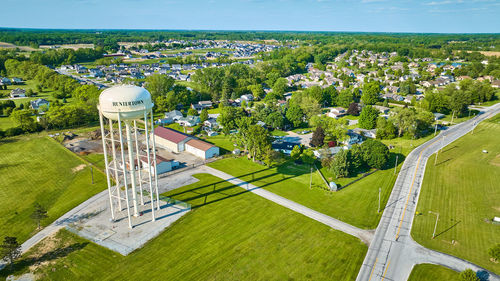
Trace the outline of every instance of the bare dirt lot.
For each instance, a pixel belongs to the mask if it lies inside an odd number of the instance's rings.
[[[26,46],[19,46],[9,43],[4,42],[0,42],[0,49],[3,48],[9,49],[12,48],[19,48],[20,50],[27,51],[35,51],[36,49]]]
[[[46,49],[51,48],[55,46],[57,46],[57,48],[64,49],[72,49],[76,50],[80,48],[94,48],[94,44],[63,44],[61,45],[40,45],[41,50],[42,49]]]

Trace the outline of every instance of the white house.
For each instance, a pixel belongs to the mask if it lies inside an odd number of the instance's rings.
[[[340,107],[335,107],[337,108],[332,108],[327,114],[327,116],[334,118],[338,118],[344,116],[346,114],[346,110],[344,108]]]

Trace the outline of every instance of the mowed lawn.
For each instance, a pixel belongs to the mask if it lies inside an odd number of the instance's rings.
[[[258,164],[244,158],[228,158],[216,161],[208,165],[263,188],[308,207],[358,227],[366,229],[373,229],[377,227],[382,213],[377,213],[379,188],[381,188],[381,209],[386,204],[391,192],[402,162],[402,158],[417,146],[431,138],[431,136],[415,140],[401,138],[382,141],[387,145],[393,145],[389,166],[394,167],[396,154],[398,154],[398,165],[396,175],[393,168],[378,171],[336,192],[326,191],[326,185],[317,171],[313,172],[312,181],[313,188],[309,189],[310,179],[310,169],[308,165],[297,165],[290,161],[278,167],[274,167],[270,169],[265,166]],[[344,185],[359,177],[339,179],[332,179],[329,174],[325,173],[326,180],[333,180]]]
[[[47,225],[71,209],[100,191],[106,188],[105,176],[101,172],[94,171],[94,185],[91,184],[90,168],[81,166],[84,162],[56,142],[48,138],[34,135],[0,140],[0,226],[0,239],[7,235],[17,237],[20,242],[24,241],[32,235],[36,228],[36,223],[29,217],[34,209],[34,204],[38,202],[48,210],[48,218],[43,221],[41,225]],[[78,165],[80,170],[75,169]]]
[[[459,273],[445,267],[437,265],[431,264],[417,264],[413,269],[408,280],[409,281],[459,281]]]
[[[61,232],[59,246],[70,250],[61,252],[51,260],[52,264],[42,266],[36,271],[43,279],[54,280],[253,280],[355,280],[367,250],[366,246],[358,239],[330,228],[315,221],[208,174],[197,174],[198,182],[163,194],[189,203],[193,206],[191,211],[142,248],[125,257],[75,236],[65,231]],[[16,274],[26,271],[31,262],[21,262]],[[3,270],[0,274],[7,275],[9,271]],[[36,256],[37,248],[30,253]]]
[[[295,164],[291,160],[280,166],[270,168],[253,162],[243,157],[239,158],[227,158],[208,164],[210,166],[258,186],[317,211],[328,215],[361,228],[370,229],[376,228],[380,217],[377,212],[378,204],[378,189],[382,187],[382,206],[384,206],[389,196],[396,177],[391,170],[379,171],[337,192],[326,191],[326,185],[315,169],[312,176],[312,189],[309,188],[311,177],[309,165],[301,164]]]
[[[417,242],[427,247],[463,258],[495,272],[500,275],[500,264],[491,262],[487,252],[489,248],[500,241],[500,226],[488,222],[496,216],[500,216],[500,114],[492,119],[479,124],[475,130],[474,134],[469,134],[445,147],[438,156],[437,165],[434,165],[434,154],[428,161],[417,210],[423,215],[416,216],[412,230],[412,235]],[[435,239],[431,239],[436,217],[428,211],[440,213]]]

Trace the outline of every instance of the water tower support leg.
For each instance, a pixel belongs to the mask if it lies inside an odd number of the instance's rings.
[[[134,126],[135,143],[136,149],[136,156],[138,168],[138,176],[140,195],[141,205],[145,206],[144,205],[143,191],[142,180],[141,168],[140,155],[139,143],[138,139],[137,126],[136,120],[135,119],[133,124]]]
[[[128,189],[127,172],[125,158],[123,140],[122,126],[121,122],[120,113],[118,113],[118,123],[119,129],[120,145],[120,149],[122,164],[123,172],[124,178],[123,176],[124,181],[125,193],[127,209],[129,228],[132,228],[129,200],[128,193]]]
[[[157,210],[160,210],[160,202],[158,188],[157,172],[156,157],[156,151],[155,140],[154,129],[153,112],[151,109],[150,114],[151,127],[152,137],[153,155],[154,171],[155,189],[157,201]]]
[[[134,217],[138,217],[137,195],[136,184],[135,170],[134,151],[133,153],[134,148],[132,140],[129,121],[126,121],[125,124],[126,133],[127,137],[127,142],[129,161],[129,166],[131,183],[132,191],[132,197],[133,203]]]
[[[114,209],[113,204],[111,187],[109,171],[109,167],[107,153],[105,136],[104,129],[103,117],[101,113],[99,113],[100,124],[101,128],[101,135],[103,146],[103,151],[105,163],[105,167],[107,182],[110,205],[111,216],[113,220],[115,220]]]
[[[150,201],[152,213],[152,221],[155,221],[154,199],[153,187],[152,186],[151,163],[150,148],[149,144],[150,138],[149,140],[148,122],[147,113],[144,113],[145,127],[146,144],[147,158],[148,166],[147,164],[148,172],[149,185],[150,193]]]
[[[113,123],[111,119],[109,119],[110,131],[111,143],[113,160],[113,166],[115,175],[116,191],[118,199],[118,207],[119,211],[122,211],[122,207],[121,202],[122,201],[121,197],[120,186],[120,182],[117,164],[118,159],[117,157],[115,145]]]

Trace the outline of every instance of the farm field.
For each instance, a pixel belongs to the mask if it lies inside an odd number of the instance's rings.
[[[42,225],[47,225],[71,209],[102,190],[106,188],[105,176],[101,173],[94,171],[94,186],[90,182],[90,168],[83,166],[84,162],[53,140],[46,137],[33,135],[0,140],[0,224],[8,227],[1,228],[0,233],[1,240],[6,235],[17,237],[20,242],[24,241],[32,235],[36,228],[36,224],[30,217],[36,202],[48,209],[48,218],[42,221]]]
[[[459,273],[445,267],[437,265],[431,264],[419,264],[414,267],[409,277],[408,281],[432,281],[445,280],[450,281],[459,280]]]
[[[66,249],[44,264],[35,271],[42,279],[55,280],[63,279],[70,280],[163,280],[253,280],[354,280],[368,248],[358,239],[332,229],[326,226],[208,174],[197,174],[199,182],[170,191],[164,195],[192,204],[192,211],[183,217],[142,248],[125,257],[80,238],[64,230],[53,239],[32,250],[17,266],[14,273],[19,274],[25,272],[35,257],[43,255],[38,250],[53,252],[47,244]],[[4,270],[0,274],[3,277],[11,272]]]
[[[500,115],[478,125],[473,134],[468,134],[444,148],[439,154],[436,165],[434,165],[435,157],[431,156],[428,161],[417,210],[423,215],[416,216],[412,230],[412,235],[416,241],[426,247],[457,256],[466,259],[498,274],[500,273],[500,264],[491,262],[487,253],[489,248],[500,241],[500,226],[488,222],[495,216],[499,216],[500,212],[500,190],[498,186],[500,179],[500,147],[498,143],[500,136]],[[436,216],[428,212],[440,213],[435,239],[431,238],[433,232]]]

